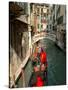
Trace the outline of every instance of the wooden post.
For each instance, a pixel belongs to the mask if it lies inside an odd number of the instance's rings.
[[[14,86],[15,88],[15,75],[13,75]]]
[[[23,69],[21,69],[22,73],[23,83],[23,87],[27,86],[25,84],[25,73]]]

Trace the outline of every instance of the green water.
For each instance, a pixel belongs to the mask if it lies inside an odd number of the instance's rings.
[[[62,85],[66,84],[66,56],[64,52],[58,47],[56,46],[54,42],[48,39],[44,39],[40,42],[43,43],[45,50],[47,53],[48,67],[48,85]],[[45,47],[46,45],[46,49]]]

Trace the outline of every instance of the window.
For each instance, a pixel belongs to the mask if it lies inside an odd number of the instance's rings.
[[[51,30],[51,26],[50,24],[50,28]]]
[[[39,23],[38,25],[38,30],[39,28]]]
[[[63,16],[60,16],[57,21],[57,24],[59,24],[63,23]]]
[[[43,25],[41,25],[41,28],[43,28]]]
[[[47,27],[48,29],[48,24]]]

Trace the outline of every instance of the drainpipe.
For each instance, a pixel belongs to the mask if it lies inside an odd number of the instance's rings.
[[[30,3],[28,3],[28,24],[30,25],[28,25],[29,37],[29,43],[30,55],[32,53],[32,49],[31,38],[31,28],[30,23],[31,25],[30,20]]]
[[[39,33],[41,30],[41,7],[40,5],[39,16],[40,21],[39,24]]]

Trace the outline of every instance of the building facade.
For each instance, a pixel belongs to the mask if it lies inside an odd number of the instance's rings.
[[[53,5],[53,30],[56,34],[56,44],[61,48],[64,50],[66,50],[66,6],[64,5]]]
[[[28,62],[27,67],[25,67],[26,64],[29,59],[30,53],[31,52],[28,53],[29,50],[30,52],[31,45],[31,33],[30,18],[30,11],[28,11],[28,7],[30,10],[29,4],[25,3],[10,2],[9,5],[9,41],[10,41],[9,45],[10,43],[9,48],[9,59],[10,57],[9,64],[9,80],[10,78],[9,82],[10,80],[9,85],[9,87],[16,87],[16,82],[20,75],[22,73],[22,84],[20,84],[20,87],[24,87],[27,86],[28,83],[26,82],[28,82],[30,78],[31,72],[26,72],[30,69],[31,70],[30,66],[31,64],[29,60],[29,64]],[[19,85],[19,83],[17,83],[17,88]],[[29,78],[28,76],[29,73]],[[27,78],[26,80],[24,79]],[[23,71],[23,74],[22,72]]]

